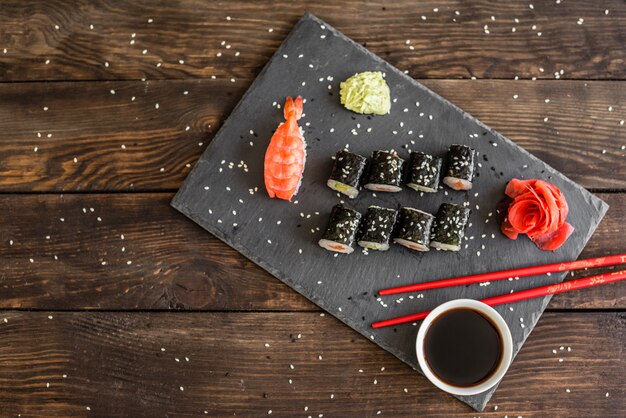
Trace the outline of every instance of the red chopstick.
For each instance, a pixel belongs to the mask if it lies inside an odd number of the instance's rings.
[[[612,256],[592,258],[588,259],[568,262],[543,265],[486,273],[472,275],[422,283],[384,289],[379,291],[379,295],[383,296],[401,293],[426,290],[461,285],[500,280],[512,277],[523,277],[555,272],[559,272],[614,265],[626,263],[626,254],[617,254]]]
[[[494,306],[502,304],[520,301],[522,300],[571,291],[613,282],[621,281],[626,279],[626,269],[614,272],[608,273],[573,280],[557,284],[544,286],[526,290],[483,299],[480,301],[490,306]],[[421,320],[425,318],[431,311],[426,311],[418,313],[376,322],[372,324],[372,328],[380,328]]]

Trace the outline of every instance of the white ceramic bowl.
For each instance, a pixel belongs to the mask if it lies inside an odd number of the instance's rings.
[[[489,306],[477,300],[465,299],[457,299],[442,304],[435,308],[423,321],[417,334],[416,347],[417,358],[422,371],[427,378],[436,386],[442,390],[455,395],[473,395],[484,392],[495,385],[502,379],[509,367],[512,359],[513,344],[511,334],[508,326],[499,313]],[[469,387],[458,387],[450,385],[438,378],[431,370],[426,360],[424,353],[424,340],[427,332],[432,322],[444,312],[459,308],[469,308],[478,311],[486,317],[490,319],[497,328],[503,340],[503,350],[501,362],[495,372],[486,380],[477,385]]]

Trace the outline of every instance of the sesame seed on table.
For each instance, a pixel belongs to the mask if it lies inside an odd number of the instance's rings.
[[[461,402],[433,388],[426,379],[320,309],[225,244],[198,228],[169,206],[174,193],[250,84],[305,10],[311,11],[401,70],[503,134],[606,201],[612,206],[580,257],[591,257],[626,251],[623,222],[626,217],[626,6],[620,0],[489,3],[453,1],[293,2],[100,0],[75,5],[60,1],[5,0],[0,19],[0,323],[0,407],[2,416],[275,416],[396,416],[470,417],[479,415]],[[626,406],[626,288],[617,284],[555,296],[481,417],[584,416],[610,416]],[[406,137],[409,118],[435,124],[424,104],[399,109],[398,123],[386,133],[356,123],[351,133],[326,127],[327,135],[365,141],[384,134]],[[246,129],[241,138],[250,154],[246,161],[224,161],[220,167],[223,176],[247,173],[249,163],[269,139]],[[265,193],[261,181],[235,200],[236,227],[264,221],[260,213],[248,221],[241,214],[252,194]],[[425,304],[428,292],[392,299],[361,296],[390,310],[399,304]],[[302,226],[313,237],[319,235],[319,214],[302,207]],[[465,237],[479,255],[489,251],[494,235]],[[317,71],[317,63],[304,51],[283,58],[310,62],[307,71]],[[416,129],[405,147],[418,152],[424,137]],[[318,84],[333,91],[339,81],[322,71]],[[504,170],[503,162],[481,160],[481,169]],[[472,193],[468,207],[487,206]],[[517,315],[519,328],[534,320]],[[495,222],[496,212],[474,222]],[[277,246],[276,239],[260,238],[265,246]],[[284,221],[272,225],[288,233]],[[320,276],[319,287],[334,278]]]

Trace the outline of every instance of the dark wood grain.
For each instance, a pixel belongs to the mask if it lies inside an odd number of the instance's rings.
[[[622,0],[607,0],[600,5],[589,1],[539,2],[531,9],[528,2],[450,1],[346,1],[342,2],[242,1],[237,2],[184,0],[178,1],[84,1],[67,3],[61,0],[39,1],[10,0],[3,2],[0,20],[0,48],[6,48],[6,55],[0,50],[0,79],[14,81],[25,80],[129,79],[152,78],[249,78],[256,74],[305,11],[312,12],[400,68],[419,78],[512,78],[517,75],[523,78],[554,78],[554,73],[564,69],[563,78],[606,79],[625,79],[624,48],[626,17]]]
[[[315,306],[235,251],[185,218],[169,206],[172,194],[138,194],[0,195],[0,282],[0,308],[43,309],[181,309],[226,310],[318,310]],[[584,251],[582,257],[598,256],[626,251],[623,221],[626,217],[626,194],[599,194],[612,207]],[[550,307],[565,309],[590,308],[626,308],[626,286],[619,283],[556,296]]]
[[[332,318],[314,313],[122,313],[2,312],[0,318],[0,406],[3,416],[43,417],[58,416],[139,417],[196,416],[256,416],[301,416],[378,416],[413,416],[416,412],[429,417],[476,417],[467,406],[431,386],[425,379],[395,358]],[[626,317],[624,313],[573,313],[569,315],[546,313],[521,351],[482,417],[525,416],[575,417],[617,417],[626,405],[626,352],[624,348]]]
[[[137,82],[23,83],[0,84],[0,177],[0,191],[51,191],[170,190],[177,189],[216,131],[247,88],[250,80],[233,83],[222,80],[171,81]],[[626,90],[614,82],[550,81],[476,81],[426,80],[426,85],[524,147],[587,188],[626,189],[625,139],[626,126],[619,123],[626,118]]]
[[[315,309],[312,305],[235,251],[187,220],[170,206],[171,194],[116,194],[112,195],[0,195],[0,205],[8,216],[1,216],[0,239],[0,282],[4,307],[26,308],[46,306],[57,309],[258,309],[287,309],[294,306]]]

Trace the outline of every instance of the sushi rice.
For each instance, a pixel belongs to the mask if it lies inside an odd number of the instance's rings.
[[[360,191],[356,188],[332,179],[327,179],[327,186],[330,188],[347,196],[351,199],[353,199],[357,197]]]
[[[398,186],[389,185],[385,184],[367,183],[364,187],[368,189],[373,191],[388,192],[399,192],[403,189],[402,188]]]
[[[351,254],[354,250],[354,248],[348,245],[326,239],[320,239],[318,243],[321,247],[325,249],[330,251],[337,252],[345,254]]]
[[[443,183],[454,190],[461,191],[467,190],[471,190],[473,185],[471,181],[455,177],[447,176],[443,178]]]
[[[394,242],[398,244],[406,247],[410,249],[418,251],[425,252],[429,251],[429,247],[425,245],[416,243],[405,239],[400,238],[396,238],[395,237]]]

